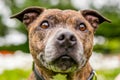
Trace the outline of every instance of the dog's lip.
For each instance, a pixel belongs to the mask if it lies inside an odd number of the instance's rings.
[[[70,59],[72,58],[66,55],[64,55],[60,57],[64,59],[62,60],[66,59],[64,60],[69,59]]]
[[[69,56],[67,55],[63,55],[59,57],[53,61],[53,64],[60,68],[63,72],[64,71],[75,65],[77,66],[77,62]]]
[[[64,55],[60,56],[60,57],[56,59],[56,61],[61,59],[62,61],[71,60],[73,59],[71,57],[66,55]]]
[[[62,55],[58,58],[62,58],[60,57],[65,58],[70,58],[70,56],[66,55]]]
[[[61,58],[68,59],[72,58],[70,56],[66,55],[62,55],[57,57],[52,61],[56,61],[60,59]]]
[[[70,60],[76,63],[77,65],[77,61],[73,58],[70,56],[66,54],[64,55],[62,55],[54,59],[53,62],[55,62],[59,60],[61,58],[64,60]]]

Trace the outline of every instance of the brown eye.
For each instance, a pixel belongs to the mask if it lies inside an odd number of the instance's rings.
[[[44,29],[47,29],[49,27],[49,23],[46,21],[45,21],[41,23],[40,27]]]
[[[82,22],[79,26],[79,30],[81,31],[85,31],[86,29],[86,25],[83,23]]]

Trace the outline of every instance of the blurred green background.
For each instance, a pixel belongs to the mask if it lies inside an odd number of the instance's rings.
[[[29,53],[28,40],[27,35],[27,31],[25,28],[24,24],[23,24],[17,20],[8,18],[12,15],[19,12],[25,8],[31,6],[38,6],[48,8],[52,8],[67,9],[81,10],[82,9],[92,9],[96,10],[106,17],[112,21],[112,23],[105,23],[101,24],[95,35],[94,51],[98,53],[107,54],[115,54],[119,55],[120,51],[120,1],[118,0],[0,0],[0,51],[9,51],[13,52],[19,50],[21,50],[26,53]],[[25,80],[28,76],[29,75],[31,70],[26,71],[17,69],[13,70],[9,70],[0,75],[0,80]],[[120,68],[116,68],[118,69],[110,70],[99,70],[97,71],[99,79],[100,78],[102,77],[103,78],[99,80],[114,80],[118,73],[120,73]],[[14,75],[14,79],[13,77]],[[22,76],[19,76],[20,75]]]

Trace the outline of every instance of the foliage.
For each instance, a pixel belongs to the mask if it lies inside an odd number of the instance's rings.
[[[0,36],[4,36],[6,34],[7,28],[2,22],[1,19],[1,15],[0,17]]]
[[[110,39],[106,41],[103,45],[98,45],[98,44],[94,46],[94,51],[99,52],[106,53],[104,54],[115,53],[119,53],[120,51],[120,44],[119,46],[120,42],[120,39],[118,38],[113,38],[115,39]]]
[[[97,10],[100,12],[110,20],[111,20],[111,23],[110,24],[106,23],[102,23],[104,24],[100,25],[100,28],[97,30],[96,35],[101,35],[109,39],[112,38],[120,38],[120,26],[119,28],[120,24],[119,25],[120,17],[119,16],[120,12],[117,10],[119,10],[118,7],[114,6],[109,6],[111,5],[107,6],[103,6],[101,9]]]

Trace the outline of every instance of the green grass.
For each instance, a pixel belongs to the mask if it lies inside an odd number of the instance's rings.
[[[5,73],[1,74],[0,75],[0,80],[27,80],[27,78],[29,75],[31,71],[29,70],[25,70],[15,69],[13,70],[7,70],[3,72]]]
[[[0,74],[0,80],[27,80],[27,79],[30,74],[31,70],[23,70],[19,69],[16,69],[12,70],[7,70],[3,72],[5,73]],[[120,68],[115,68],[117,69],[105,70],[98,70],[96,71],[98,80],[114,80],[116,76],[120,73]],[[62,76],[60,79],[61,80],[63,80]],[[57,75],[57,77],[58,77],[58,76]]]
[[[115,68],[117,69],[105,70],[99,70],[95,72],[97,72],[97,76],[98,80],[114,80],[116,76],[120,73],[120,68]]]

